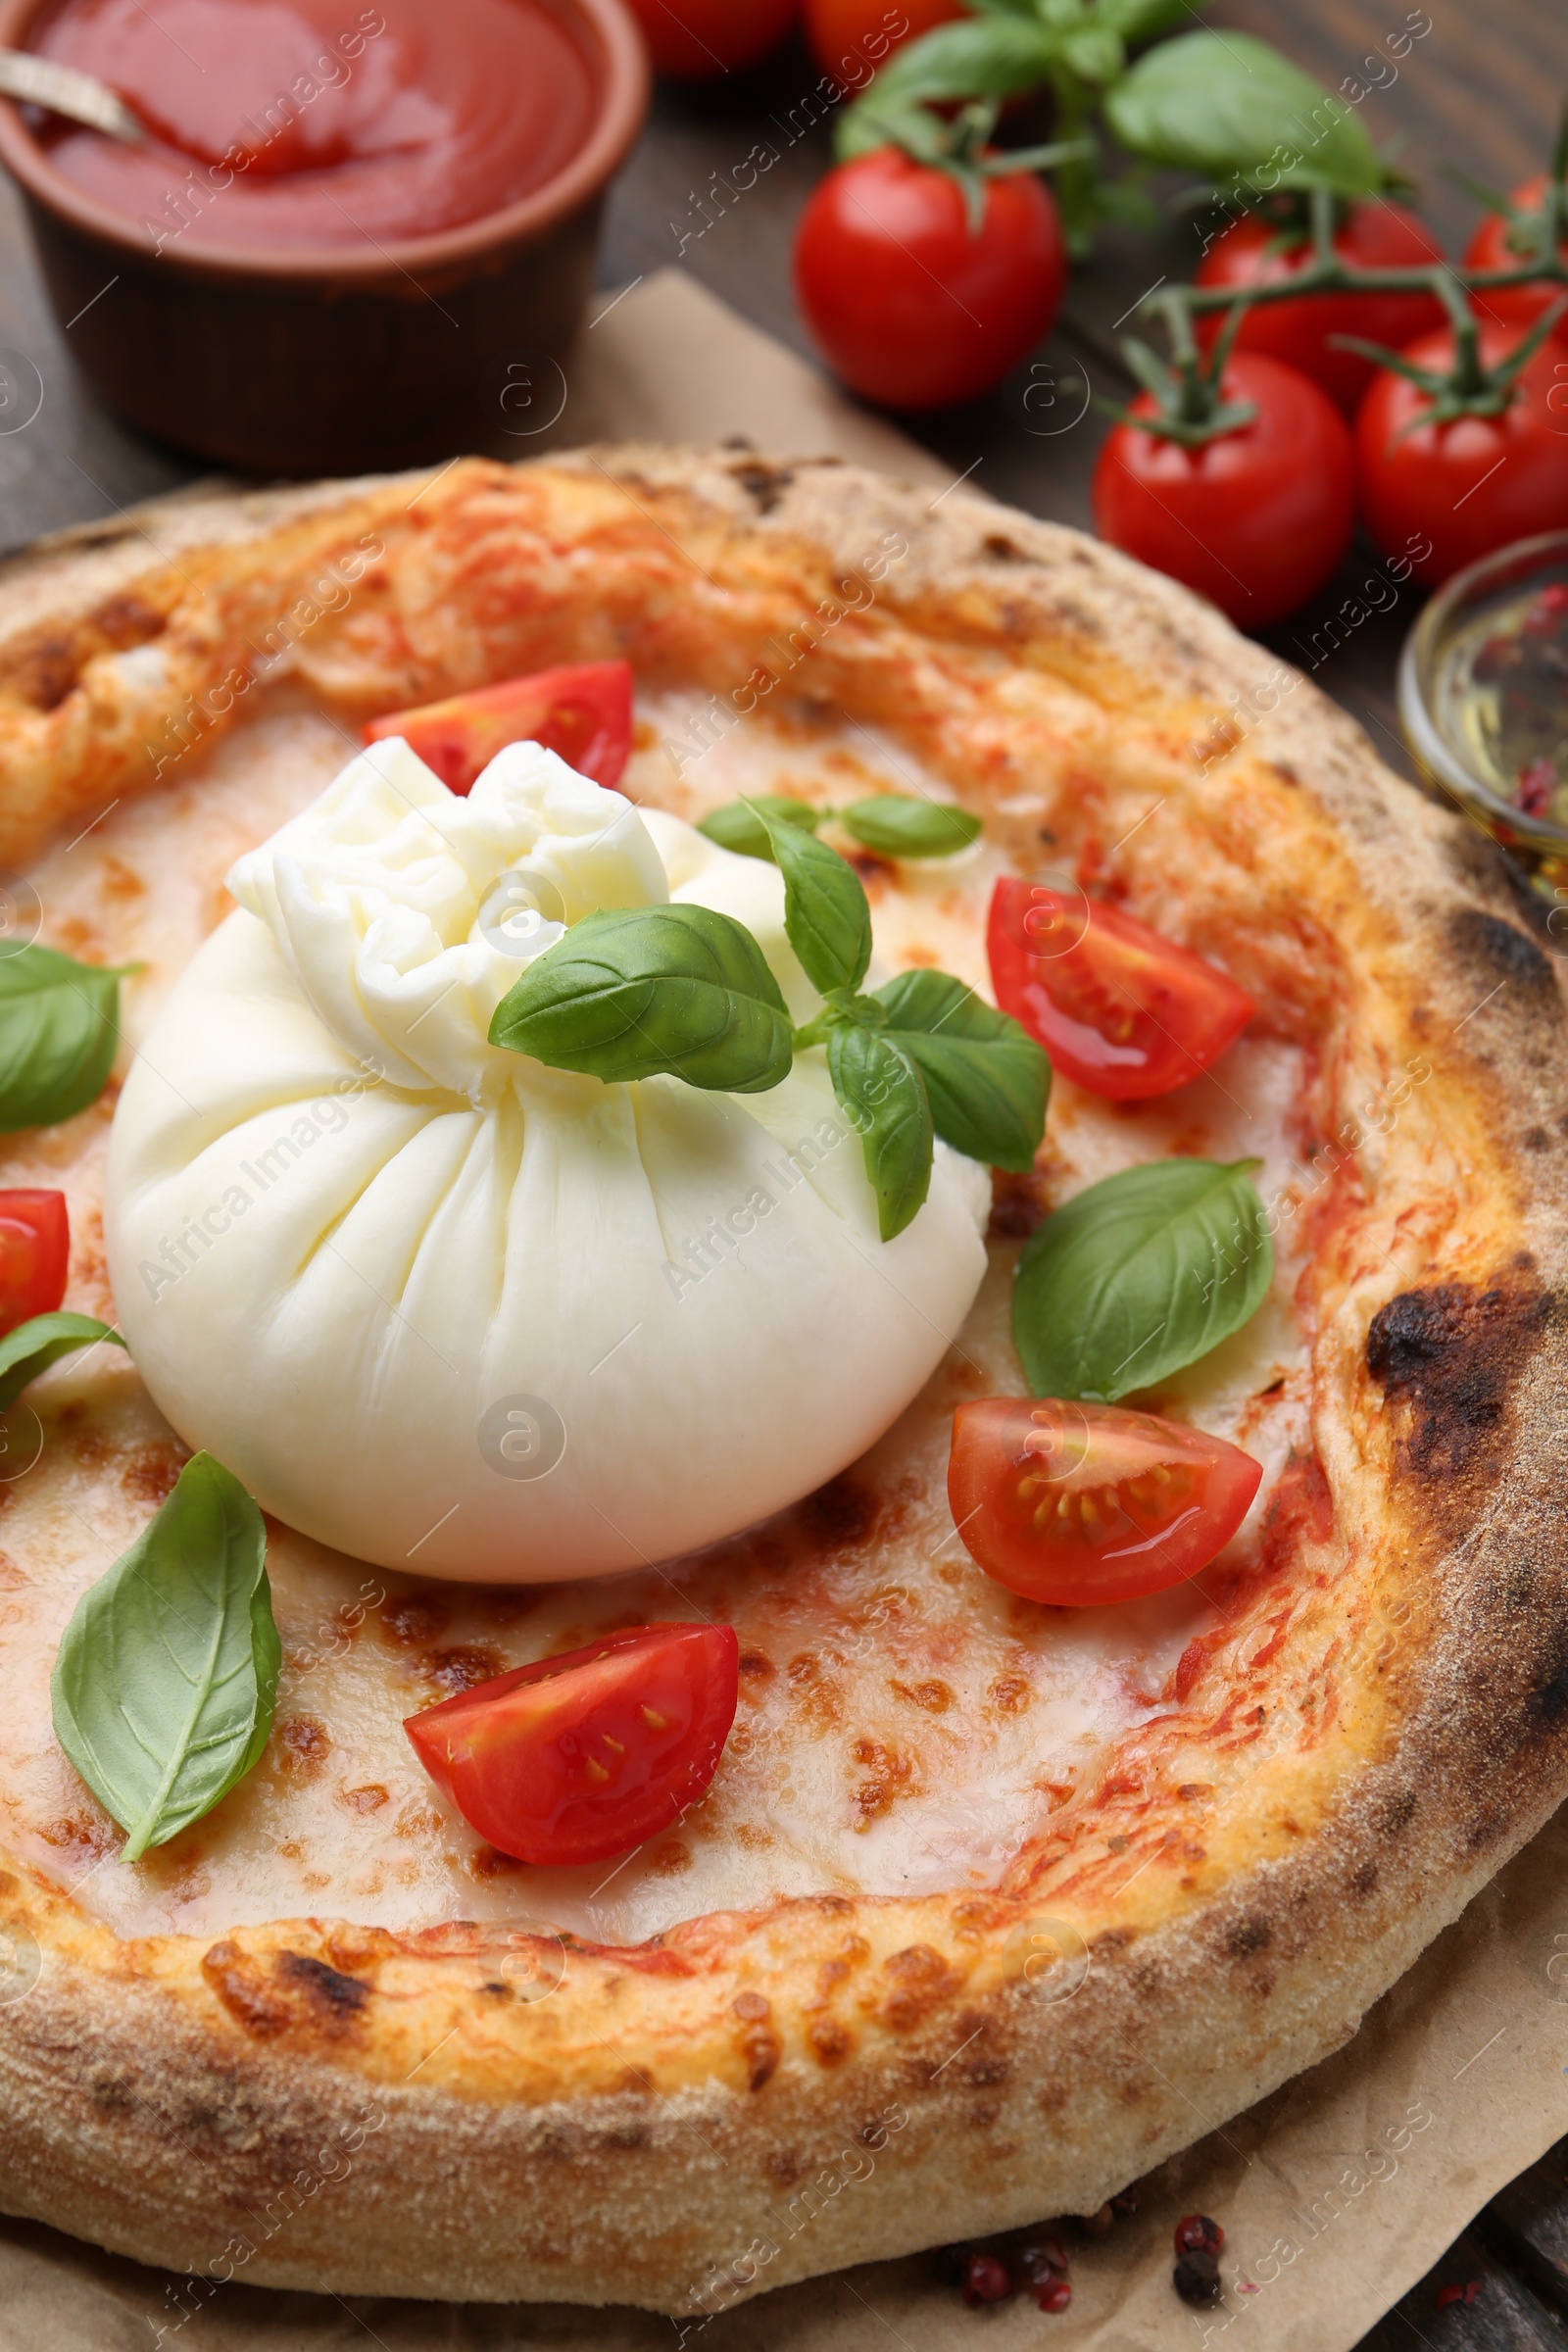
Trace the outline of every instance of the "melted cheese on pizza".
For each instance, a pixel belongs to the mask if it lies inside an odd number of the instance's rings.
[[[122,1551],[173,1481],[184,1453],[120,1351],[103,1347],[56,1368],[0,1426],[0,1776],[8,1842],[122,1934],[195,1933],[311,1913],[409,1930],[460,1919],[543,1924],[604,1942],[635,1941],[689,1917],[814,1891],[887,1895],[1004,1885],[1029,1838],[1093,1797],[1113,1744],[1159,1718],[1188,1646],[1221,1626],[1283,1470],[1308,1447],[1307,1339],[1296,1315],[1297,1264],[1282,1247],[1272,1295],[1248,1329],[1160,1392],[1159,1404],[1246,1446],[1266,1465],[1259,1501],[1225,1555],[1194,1585],[1111,1610],[1056,1611],[1016,1598],[982,1575],[958,1542],[945,1493],[951,1409],[964,1397],[1023,1389],[1006,1323],[1009,1281],[1021,1237],[1044,1210],[1115,1168],[1171,1152],[1261,1159],[1263,1197],[1288,1200],[1308,1182],[1294,1154],[1305,1079],[1298,1047],[1252,1034],[1205,1077],[1161,1103],[1113,1107],[1056,1082],[1041,1174],[1000,1191],[987,1283],[959,1339],[918,1400],[852,1471],[779,1518],[693,1558],[589,1585],[482,1590],[370,1568],[271,1524],[268,1558],[284,1655],[274,1730],[262,1765],[216,1813],[130,1869],[118,1862],[121,1837],[74,1776],[51,1733],[48,1681],[58,1640],[77,1597]],[[566,1872],[529,1869],[484,1847],[425,1779],[400,1726],[406,1714],[515,1665],[655,1617],[733,1621],[741,1645],[741,1710],[716,1781],[672,1832],[615,1864]],[[136,1054],[172,982],[230,906],[221,878],[234,859],[311,801],[342,766],[350,737],[330,714],[287,691],[146,800],[111,808],[35,869],[46,942],[91,959],[143,967],[124,989],[125,1054]],[[755,718],[693,758],[684,703],[650,701],[623,790],[689,819],[746,790],[838,804],[878,791],[946,793],[892,741],[804,710]],[[861,861],[881,958],[891,968],[934,964],[987,989],[983,913],[1002,857],[989,839],[956,859],[921,866]],[[115,1085],[94,1108],[60,1128],[5,1142],[0,1184],[59,1184],[70,1197],[74,1250],[67,1304],[112,1317],[98,1204]],[[692,1476],[701,1477],[702,1430],[692,1430]],[[726,1279],[722,1262],[693,1269],[705,1283]]]

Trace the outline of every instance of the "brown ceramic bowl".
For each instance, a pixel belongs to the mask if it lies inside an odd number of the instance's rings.
[[[641,35],[622,0],[546,0],[590,60],[598,103],[588,141],[556,176],[519,202],[454,230],[358,252],[171,246],[157,255],[136,220],[100,204],[58,172],[14,104],[0,101],[0,159],[21,184],[50,299],[75,360],[117,408],[150,434],[232,466],[269,473],[316,474],[409,464],[470,447],[520,416],[543,425],[566,387],[552,364],[571,339],[591,287],[599,220],[607,187],[638,135],[648,103],[648,69]],[[22,47],[48,0],[0,0],[0,45]]]

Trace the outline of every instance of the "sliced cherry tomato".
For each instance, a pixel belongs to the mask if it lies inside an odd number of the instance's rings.
[[[798,14],[798,0],[630,0],[632,12],[640,23],[657,72],[678,78],[707,80],[756,65],[779,44]]]
[[[65,1195],[57,1190],[0,1190],[0,1336],[33,1317],[59,1309],[65,1293],[70,1244],[68,1209]]]
[[[880,63],[905,43],[944,23],[961,18],[965,12],[959,0],[904,0],[901,6],[889,6],[886,0],[805,0],[805,24],[809,44],[818,63],[844,86],[857,92],[864,86]]]
[[[986,181],[980,228],[971,228],[963,190],[953,173],[919,164],[889,146],[836,168],[817,185],[801,219],[794,254],[795,288],[808,327],[837,374],[865,398],[902,411],[929,410],[971,398],[993,385],[1048,333],[1059,306],[1067,270],[1065,250],[1054,199],[1033,173],[1011,173]]]
[[[529,1863],[561,1866],[601,1861],[631,1848],[668,1828],[711,1782],[734,1717],[738,1691],[738,1643],[733,1628],[702,1624],[665,1623],[612,1633],[596,1643],[509,1672],[407,1719],[404,1726],[423,1765],[474,1830],[495,1848]]]
[[[1114,424],[1100,452],[1092,483],[1093,514],[1100,536],[1207,597],[1240,625],[1254,632],[1296,609],[1329,577],[1348,545],[1353,521],[1353,453],[1345,421],[1329,397],[1305,375],[1258,352],[1235,352],[1221,373],[1224,401],[1252,404],[1253,420],[1192,449],[1129,423]],[[1154,416],[1157,405],[1147,391],[1131,403],[1132,416]]]
[[[949,1499],[961,1541],[988,1575],[1024,1597],[1058,1605],[1083,1606],[1145,1596],[1190,1578],[1214,1558],[1242,1523],[1261,1482],[1261,1465],[1237,1447],[1192,1427],[1120,1407],[1048,1399],[989,1398],[960,1405],[956,1411],[949,1473]]]
[[[633,673],[626,662],[615,661],[551,668],[429,705],[381,716],[364,727],[366,743],[400,735],[455,794],[466,795],[488,762],[511,742],[535,741],[557,754],[580,773],[609,788],[618,783],[631,752]]]
[[[1308,374],[1348,415],[1352,413],[1376,370],[1373,363],[1329,343],[1332,335],[1353,335],[1396,349],[1444,323],[1443,304],[1431,294],[1391,292],[1366,294],[1333,293],[1262,305],[1250,310],[1239,329],[1235,348],[1264,353]],[[1422,267],[1443,260],[1442,247],[1413,212],[1381,198],[1349,206],[1334,237],[1335,250],[1346,263],[1363,269]],[[1250,215],[1230,227],[1208,248],[1196,277],[1200,286],[1228,288],[1280,282],[1306,267],[1313,253],[1309,236],[1291,244],[1268,220]],[[1215,341],[1223,314],[1210,314],[1199,323],[1199,339],[1205,350]]]
[[[1379,372],[1356,417],[1355,448],[1363,515],[1371,536],[1386,556],[1409,560],[1416,579],[1431,587],[1514,539],[1568,527],[1568,360],[1551,337],[1525,367],[1508,406],[1498,416],[1464,416],[1443,425],[1430,422],[1431,405],[1419,385],[1391,370]],[[1447,369],[1454,362],[1452,334],[1446,331],[1415,342],[1402,356],[1427,368]],[[1518,345],[1523,329],[1483,326],[1480,341],[1482,364],[1493,367]]]
[[[996,883],[988,923],[988,953],[997,1002],[1044,1047],[1054,1068],[1092,1093],[1116,1102],[1162,1095],[1200,1075],[1240,1036],[1256,1009],[1251,1000],[1219,967],[1108,906],[1013,877]]]
[[[1486,270],[1519,269],[1539,248],[1530,231],[1532,215],[1539,220],[1547,182],[1543,172],[1512,191],[1510,215],[1489,213],[1473,234],[1464,256],[1464,266],[1470,270]],[[1507,288],[1476,290],[1470,297],[1481,318],[1525,329],[1559,298],[1564,289],[1554,282],[1538,280]],[[1558,249],[1564,261],[1568,261],[1568,239],[1562,238]]]

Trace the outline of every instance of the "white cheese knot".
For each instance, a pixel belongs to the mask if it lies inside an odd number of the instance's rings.
[[[521,970],[588,911],[685,901],[729,912],[755,933],[798,1023],[818,1004],[784,937],[781,876],[580,777],[536,745],[513,746],[458,800],[399,739],[361,756],[314,806],[232,870],[238,906],[185,971],[132,1066],[117,1109],[106,1186],[105,1237],[122,1327],[154,1398],[187,1444],[215,1453],[271,1513],[319,1541],[396,1570],[509,1584],[600,1574],[702,1546],[780,1508],[832,1476],[875,1440],[919,1390],[962,1322],[984,1270],[985,1171],[939,1145],[928,1201],[907,1230],[884,1246],[857,1134],[834,1099],[820,1049],[803,1053],[779,1088],[744,1097],[702,1093],[671,1077],[611,1086],[490,1046],[491,1014]]]

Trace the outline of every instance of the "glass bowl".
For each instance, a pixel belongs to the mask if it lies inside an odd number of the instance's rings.
[[[1398,711],[1406,742],[1419,768],[1500,842],[1532,861],[1568,859],[1568,530],[1517,541],[1456,573],[1430,601],[1405,642],[1397,673]]]

